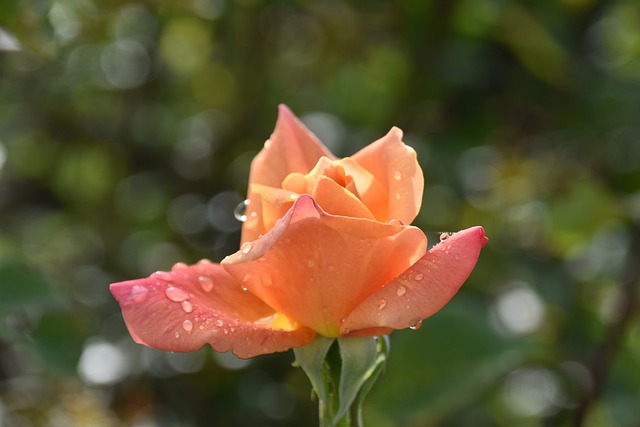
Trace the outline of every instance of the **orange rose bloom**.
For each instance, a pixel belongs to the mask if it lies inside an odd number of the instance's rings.
[[[148,278],[112,284],[111,291],[120,304],[131,335],[139,343],[170,351],[192,351],[208,343],[217,351],[231,350],[241,358],[307,345],[318,334],[329,337],[382,335],[397,329],[415,327],[446,304],[469,276],[487,239],[481,226],[456,233],[427,252],[427,239],[420,229],[408,225],[418,213],[422,199],[423,177],[414,150],[402,143],[402,132],[397,128],[351,157],[337,160],[295,117],[286,107],[282,106],[275,131],[252,163],[246,221],[243,225],[241,249],[218,264],[202,261],[195,265],[176,264],[170,272],[156,272]]]

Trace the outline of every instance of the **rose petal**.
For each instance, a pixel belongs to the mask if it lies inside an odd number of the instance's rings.
[[[374,176],[384,187],[386,191],[389,219],[397,219],[409,225],[416,217],[420,209],[424,184],[423,173],[417,161],[416,151],[402,142],[402,131],[394,126],[387,135],[364,148],[350,158],[355,161]]]
[[[283,181],[290,173],[298,172],[305,174],[312,170],[320,158],[324,156],[331,159],[335,158],[321,143],[295,116],[285,105],[280,105],[278,118],[275,129],[265,147],[252,161],[249,180],[249,184],[257,184],[271,187],[280,188]],[[251,241],[268,231],[260,220],[244,222],[242,230],[242,242]],[[256,212],[256,217],[261,216],[259,197],[249,190],[248,197],[251,203],[248,207],[247,213]]]
[[[356,335],[376,334],[385,328],[402,329],[415,325],[438,311],[454,296],[470,274],[476,264],[481,248],[488,242],[482,227],[474,227],[454,234],[445,241],[434,246],[430,251],[403,273],[367,298],[345,317],[341,325],[341,334],[347,334],[360,330]]]
[[[267,304],[291,319],[326,336],[337,336],[340,320],[364,299],[397,276],[423,255],[426,249],[426,238],[419,229],[363,219],[329,215],[322,211],[310,196],[302,195],[283,219],[279,221],[271,231],[221,262],[228,272]]]
[[[281,351],[308,344],[314,339],[315,333],[309,329],[295,325],[249,292],[243,291],[239,285],[220,265],[204,260],[195,265],[178,264],[169,272],[157,272],[147,278],[116,283],[110,286],[111,292],[120,305],[129,332],[136,342],[158,349],[177,352],[195,351],[208,342],[217,352],[231,351],[239,357],[246,358],[261,354]]]

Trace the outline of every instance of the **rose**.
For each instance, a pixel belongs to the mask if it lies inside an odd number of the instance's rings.
[[[261,151],[252,162],[248,195],[247,219],[243,226],[242,241],[252,241],[273,227],[276,221],[286,213],[300,194],[310,194],[325,212],[335,215],[365,218],[383,222],[396,221],[406,224],[411,223],[420,210],[424,183],[422,171],[416,159],[416,152],[402,142],[402,131],[394,126],[387,135],[350,157],[337,160],[299,121],[286,106],[281,105],[279,118],[274,132]]]
[[[427,252],[427,238],[418,228],[406,225],[416,216],[420,205],[423,181],[414,151],[402,143],[400,130],[396,129],[350,158],[336,160],[294,116],[286,107],[281,107],[276,130],[252,164],[249,188],[249,203],[240,250],[218,264],[204,260],[193,266],[178,263],[168,272],[156,272],[148,278],[112,284],[111,291],[120,304],[129,331],[136,342],[169,351],[193,351],[208,343],[217,351],[231,350],[242,358],[308,345],[318,334],[328,337],[374,336],[409,327],[418,328],[423,319],[438,311],[451,299],[470,274],[487,239],[481,226],[456,233]]]

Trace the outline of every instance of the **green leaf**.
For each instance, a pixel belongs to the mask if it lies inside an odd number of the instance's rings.
[[[363,338],[339,338],[338,341],[342,363],[339,390],[339,409],[334,419],[338,420],[344,416],[350,408],[362,387],[369,378],[371,378],[380,362],[378,355],[378,345],[377,338],[365,337]]]
[[[325,384],[325,359],[330,348],[335,339],[319,336],[310,344],[299,348],[294,349],[296,361],[308,376],[315,392],[321,401],[327,402],[329,398],[329,394]]]

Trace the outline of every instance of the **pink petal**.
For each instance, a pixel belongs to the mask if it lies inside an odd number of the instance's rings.
[[[402,131],[394,126],[387,135],[364,148],[350,158],[355,161],[374,176],[382,185],[386,191],[386,203],[388,207],[388,219],[397,219],[409,225],[416,217],[420,209],[424,185],[423,173],[418,163],[416,154],[413,149],[402,142]]]
[[[357,335],[377,334],[386,329],[403,329],[417,324],[438,311],[454,296],[473,270],[479,256],[481,248],[488,242],[482,227],[474,227],[454,234],[445,241],[438,244],[419,260],[404,272],[364,300],[350,313],[345,317],[341,325],[341,334],[353,333]]]
[[[365,299],[408,268],[423,255],[426,249],[426,238],[419,229],[364,219],[330,215],[321,210],[310,196],[302,194],[286,215],[263,237],[251,243],[245,243],[239,252],[226,258],[222,263],[229,273],[267,304],[291,319],[326,336],[339,336],[339,321]]]
[[[254,159],[251,166],[249,181],[250,185],[255,184],[271,187],[280,188],[284,179],[291,173],[297,172],[306,174],[313,169],[319,159],[324,156],[333,159],[334,157],[322,144],[296,117],[285,105],[280,105],[278,118],[275,129],[265,147]],[[267,231],[260,220],[244,222],[242,233],[242,242],[254,240]],[[251,188],[249,188],[249,199],[251,203],[248,208],[248,213],[257,212],[257,217],[261,216],[260,205],[257,196],[251,193]]]
[[[157,272],[147,278],[116,283],[110,286],[111,292],[120,305],[129,332],[136,342],[162,350],[178,352],[194,351],[208,343],[218,352],[231,351],[239,357],[246,358],[261,354],[281,351],[305,345],[314,340],[315,333],[309,329],[292,324],[252,294],[242,290],[238,283],[218,264],[204,260],[195,265],[176,264],[171,272]]]

